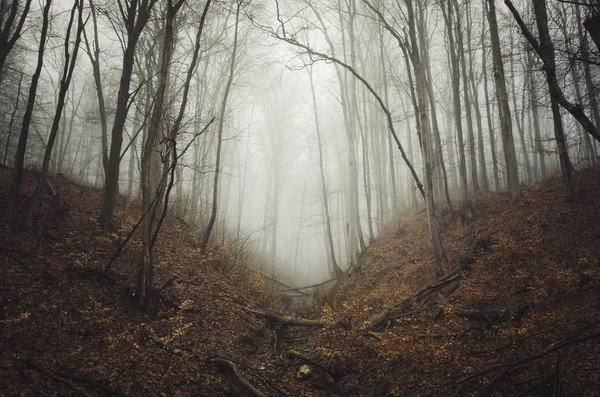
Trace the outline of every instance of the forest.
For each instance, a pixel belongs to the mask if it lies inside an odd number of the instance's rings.
[[[599,396],[600,343],[600,3],[587,0],[0,0],[0,394],[10,396],[544,396]]]

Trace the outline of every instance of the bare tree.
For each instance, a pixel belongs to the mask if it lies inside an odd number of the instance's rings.
[[[102,157],[102,163],[105,175],[108,171],[108,133],[107,116],[104,93],[102,84],[100,50],[100,42],[98,34],[98,20],[96,7],[92,0],[89,1],[92,20],[93,34],[93,41],[91,44],[84,28],[83,34],[86,51],[91,64],[98,101],[98,107],[100,119],[101,129]]]
[[[228,79],[226,83],[220,111],[216,153],[216,159],[215,172],[213,186],[213,194],[211,216],[208,224],[203,236],[202,245],[202,249],[206,248],[209,242],[216,219],[218,207],[218,192],[219,178],[221,171],[221,151],[223,139],[224,122],[230,93],[234,77],[236,65],[236,56],[238,45],[238,40],[240,13],[242,5],[242,0],[238,0],[236,6],[233,45],[230,63]]]
[[[134,63],[135,51],[141,34],[150,18],[151,12],[157,0],[116,0],[127,37],[124,48],[121,76],[117,98],[115,117],[111,134],[111,143],[107,171],[105,175],[105,184],[103,202],[98,220],[101,227],[105,230],[113,230],[112,218],[117,194],[123,134],[129,108],[128,105],[130,97],[129,88],[130,88]]]
[[[500,46],[500,42],[497,19],[496,15],[495,0],[487,0],[487,18],[489,25],[494,67],[494,79],[501,123],[502,139],[507,176],[508,186],[512,192],[512,197],[513,201],[519,200],[521,196],[516,155],[512,130],[512,122],[505,77],[503,60]]]
[[[312,71],[312,65],[308,70],[312,97],[313,109],[315,120],[315,128],[317,135],[317,139],[319,155],[319,172],[321,188],[320,189],[321,196],[324,215],[326,244],[326,251],[329,262],[330,261],[334,273],[337,277],[343,272],[336,261],[333,238],[331,224],[329,205],[329,192],[327,188],[327,184],[325,178],[323,151],[323,145],[321,135],[316,97]]]
[[[21,184],[23,175],[23,170],[29,130],[32,118],[33,112],[39,80],[42,69],[50,16],[50,11],[52,0],[46,0],[43,10],[43,16],[38,53],[36,68],[32,77],[27,103],[24,115],[14,162],[10,191],[7,206],[7,218],[10,224],[14,222],[14,217],[15,207]]]
[[[29,12],[31,0],[25,0],[24,2],[17,0],[0,0],[0,75],[2,72],[6,61],[10,53],[21,36],[22,30]],[[11,9],[7,10],[8,6]]]
[[[84,0],[75,0],[71,12],[66,32],[64,43],[64,64],[63,71],[60,82],[60,89],[55,114],[46,147],[43,160],[42,169],[38,177],[37,183],[28,208],[26,224],[29,229],[33,226],[33,219],[38,201],[41,193],[46,183],[46,179],[55,141],[58,131],[67,93],[72,79],[77,59],[82,32],[84,28],[83,11]],[[75,15],[77,15],[77,24],[73,33],[73,26],[75,19]],[[71,49],[70,40],[73,34],[74,42]]]

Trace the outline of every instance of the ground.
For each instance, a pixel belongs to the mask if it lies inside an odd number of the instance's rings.
[[[333,395],[364,396],[445,396],[482,395],[599,396],[600,385],[600,173],[589,169],[576,175],[581,198],[569,202],[559,177],[551,177],[543,183],[524,187],[522,201],[512,204],[509,192],[476,195],[477,214],[474,243],[467,245],[459,215],[439,218],[450,269],[462,270],[448,283],[429,284],[436,278],[424,214],[402,216],[403,235],[398,236],[392,229],[380,235],[361,259],[362,267],[315,291],[315,298],[294,306],[295,316],[318,321],[326,326],[298,327],[265,320],[258,310],[282,311],[270,285],[259,274],[231,261],[226,248],[216,246],[203,253],[192,230],[176,217],[167,219],[157,247],[155,284],[159,292],[155,314],[146,315],[135,306],[134,291],[139,262],[140,241],[136,235],[106,273],[104,269],[139,216],[139,204],[120,196],[116,216],[117,232],[110,234],[101,232],[95,223],[102,195],[101,190],[81,186],[61,176],[52,177],[34,230],[12,230],[0,212],[0,391],[7,396],[68,395],[102,396],[107,395],[150,396],[228,395],[307,396]],[[5,208],[11,170],[0,167],[0,208]],[[34,176],[26,174],[23,197],[33,189]],[[373,317],[392,307],[379,325]]]

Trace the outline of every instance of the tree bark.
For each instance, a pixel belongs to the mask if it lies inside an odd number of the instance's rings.
[[[104,230],[109,231],[114,228],[112,219],[118,191],[121,149],[123,140],[123,134],[128,112],[129,91],[134,64],[135,50],[141,34],[150,16],[151,11],[157,0],[136,0],[123,4],[118,0],[124,11],[123,15],[127,36],[122,65],[122,69],[115,113],[115,117],[111,134],[111,141],[107,172],[105,172],[105,186],[102,206],[98,220],[99,224]]]
[[[482,117],[480,108],[478,87],[480,82],[476,82],[474,63],[474,52],[475,50],[472,45],[472,28],[471,7],[471,3],[466,3],[467,11],[466,10],[467,20],[467,48],[469,64],[469,77],[472,94],[472,100],[475,113],[475,118],[477,126],[477,138],[478,142],[477,146],[479,166],[480,184],[481,190],[488,191],[489,187],[483,135]],[[485,52],[485,50],[482,46],[481,51]]]
[[[482,68],[484,88],[486,115],[492,160],[492,166],[495,191],[500,190],[501,186],[500,185],[497,154],[495,140],[495,135],[493,129],[493,123],[488,86],[487,63],[487,55],[485,37],[486,16],[485,7],[484,3],[483,12],[483,17],[482,19],[483,27],[481,35],[482,59]]]
[[[224,127],[224,120],[230,92],[233,81],[236,63],[236,57],[238,42],[239,20],[240,9],[242,5],[241,0],[238,0],[236,8],[236,15],[234,31],[234,39],[232,52],[228,79],[226,84],[220,112],[218,131],[215,172],[213,187],[213,195],[211,215],[206,230],[205,230],[201,247],[204,250],[207,246],[210,240],[211,235],[216,219],[218,204],[218,188],[221,163],[221,157],[222,139]]]
[[[462,73],[462,84],[467,125],[469,152],[469,157],[471,180],[474,192],[479,192],[480,188],[478,179],[476,150],[475,139],[472,116],[472,107],[469,89],[467,73],[464,39],[461,22],[460,11],[458,7],[458,1],[456,0],[451,2],[454,4],[456,16],[456,26],[458,50],[458,56],[460,64],[460,69]]]
[[[541,178],[544,178],[547,173],[544,149],[541,137],[541,131],[539,117],[537,90],[535,79],[532,73],[528,73],[526,77],[528,81],[529,89],[529,97],[532,121],[534,132],[534,149],[536,154],[537,154],[540,167]],[[529,51],[526,53],[528,69],[533,71],[534,64],[533,57]]]
[[[324,161],[323,150],[316,97],[311,66],[309,70],[309,76],[313,106],[313,111],[315,118],[315,127],[317,136],[319,155],[319,172],[321,188],[321,194],[324,212],[326,241],[326,251],[331,263],[332,269],[337,278],[342,272],[336,260],[331,225],[328,197],[329,195],[325,178]]]
[[[495,0],[487,0],[487,17],[490,29],[490,33],[494,65],[494,78],[496,89],[496,94],[499,105],[502,135],[505,163],[507,171],[507,178],[508,186],[512,193],[512,197],[513,201],[518,201],[521,196],[521,191],[519,182],[517,161],[516,156],[512,128],[511,114],[508,99],[502,54],[501,52],[495,4]]]
[[[83,0],[75,0],[72,8],[69,22],[67,28],[64,44],[64,52],[65,56],[63,72],[60,83],[60,88],[57,105],[53,122],[47,144],[45,150],[42,167],[35,189],[28,207],[26,223],[27,228],[33,227],[33,219],[38,201],[43,188],[45,185],[54,144],[58,131],[68,89],[71,82],[77,59],[81,37],[81,33],[84,27],[83,14]],[[77,11],[77,25],[74,37],[73,49],[71,54],[69,53],[70,41],[74,19]]]
[[[24,164],[29,128],[31,123],[38,85],[39,79],[43,65],[45,47],[48,30],[50,11],[52,0],[46,0],[43,10],[43,17],[36,68],[32,77],[27,103],[24,115],[13,167],[10,191],[7,204],[7,219],[10,224],[14,223],[15,208],[22,181]]]
[[[555,137],[564,181],[566,186],[568,196],[572,199],[575,199],[576,193],[572,172],[573,168],[569,158],[567,143],[565,138],[558,100],[558,96],[561,95],[558,89],[555,63],[554,48],[550,36],[548,28],[546,2],[545,0],[532,0],[537,25],[540,38],[540,55],[544,61],[545,70],[550,94],[551,107],[553,116]]]
[[[11,0],[10,10],[6,16],[4,9],[3,11],[2,20],[0,24],[0,73],[2,72],[5,62],[16,43],[20,39],[22,30],[30,8],[31,0],[26,0],[20,15],[18,17],[19,9],[19,0]],[[4,8],[5,3],[3,2],[2,4]]]
[[[24,74],[25,73],[21,73],[19,79],[17,91],[17,96],[15,102],[13,111],[12,111],[8,129],[8,134],[7,136],[5,149],[3,159],[3,164],[7,165],[7,159],[13,127],[16,114],[20,107],[20,101],[21,87]]]
[[[102,155],[102,164],[104,169],[104,173],[108,174],[108,131],[106,107],[102,83],[100,64],[100,43],[98,35],[97,18],[96,7],[92,0],[89,0],[92,18],[94,39],[94,45],[92,49],[85,30],[84,28],[83,34],[87,52],[92,68],[98,101],[98,107],[100,119],[101,131]]]

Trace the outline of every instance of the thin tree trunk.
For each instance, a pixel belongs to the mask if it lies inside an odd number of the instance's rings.
[[[43,17],[38,55],[36,68],[32,77],[27,103],[24,115],[14,162],[10,191],[7,206],[7,219],[10,224],[14,223],[14,215],[16,203],[22,181],[24,164],[29,128],[31,123],[38,85],[39,79],[43,65],[45,47],[48,29],[50,11],[52,0],[46,0],[43,11]]]
[[[234,33],[234,39],[230,65],[229,76],[226,84],[220,112],[218,131],[215,172],[213,187],[213,195],[211,216],[203,237],[202,245],[201,246],[203,250],[206,248],[209,242],[216,218],[218,206],[218,187],[221,163],[221,151],[223,138],[224,120],[230,92],[234,76],[236,56],[238,43],[239,16],[241,7],[241,1],[239,0],[236,7],[236,15]]]
[[[507,181],[512,194],[513,201],[517,201],[521,198],[521,193],[518,175],[518,169],[512,130],[512,123],[505,78],[503,61],[502,56],[496,15],[495,0],[487,0],[487,16],[490,29],[490,33],[494,65],[494,78],[496,89],[496,94],[499,105],[501,124],[503,149],[507,173]]]
[[[45,184],[54,144],[58,131],[68,89],[71,82],[77,59],[82,30],[84,26],[83,15],[83,0],[75,0],[74,4],[72,8],[69,22],[67,27],[64,45],[64,52],[65,56],[63,73],[61,79],[57,105],[53,122],[50,132],[44,155],[42,169],[38,178],[36,186],[28,207],[26,224],[28,229],[33,226],[33,219],[38,201]],[[70,42],[73,24],[77,13],[77,25],[74,37],[75,41],[73,45],[72,54],[69,53]]]
[[[115,117],[112,130],[108,167],[105,173],[105,184],[103,202],[98,221],[102,229],[109,231],[114,228],[112,220],[118,190],[121,150],[123,139],[123,134],[128,112],[129,92],[134,64],[135,50],[141,34],[149,18],[153,7],[157,0],[138,0],[122,5],[123,16],[127,33],[127,40],[123,58],[121,76],[115,112]]]
[[[419,30],[419,41],[422,49],[424,66],[426,67],[427,89],[427,94],[429,101],[429,105],[431,109],[431,116],[433,131],[433,136],[435,147],[434,151],[437,174],[441,169],[441,183],[438,183],[438,187],[444,192],[440,196],[440,202],[438,204],[443,213],[449,210],[453,210],[452,203],[449,192],[448,176],[444,159],[436,108],[437,108],[433,90],[433,81],[431,71],[431,65],[429,53],[429,47],[426,35],[426,26],[421,26]],[[421,21],[425,19],[423,15],[423,4],[419,4],[419,8]]]
[[[461,112],[460,83],[460,63],[459,56],[456,52],[457,47],[454,39],[453,12],[453,6],[448,1],[447,6],[447,10],[443,10],[444,19],[446,23],[448,40],[448,49],[450,57],[451,69],[451,79],[453,99],[454,117],[456,132],[458,141],[459,163],[459,170],[461,194],[465,207],[471,207],[471,197],[469,191],[466,164],[466,158],[463,134],[463,130]]]
[[[329,195],[325,175],[325,168],[321,135],[317,104],[315,91],[312,72],[312,66],[309,70],[309,77],[312,97],[313,109],[315,120],[315,127],[317,134],[317,138],[319,154],[319,172],[321,188],[321,195],[325,221],[326,249],[327,255],[331,263],[332,268],[335,275],[338,276],[342,273],[342,271],[337,262],[335,256],[335,252],[331,227],[331,220],[329,206]]]
[[[12,0],[10,3],[10,10],[7,14],[5,7],[9,6],[8,2],[2,2],[2,15],[1,17],[2,23],[0,31],[0,75],[2,71],[7,58],[17,42],[20,38],[25,22],[30,10],[31,0],[26,0],[17,22],[17,15],[19,11],[19,0]]]
[[[153,240],[156,215],[162,204],[162,197],[164,193],[162,181],[158,182],[169,162],[165,161],[162,173],[153,163],[157,157],[156,148],[158,135],[165,110],[165,100],[170,63],[174,45],[174,23],[175,17],[184,0],[179,0],[176,5],[169,0],[167,5],[165,22],[159,59],[158,80],[151,117],[143,150],[141,179],[142,195],[142,214],[151,214],[151,216],[144,216],[142,223],[142,265],[138,277],[137,296],[138,304],[149,313],[153,307]],[[155,193],[158,197],[152,197]]]
[[[456,17],[457,22],[456,26],[458,50],[458,60],[462,74],[462,84],[467,125],[469,151],[469,155],[471,182],[473,187],[473,191],[478,192],[480,191],[477,170],[477,162],[472,114],[472,106],[470,97],[465,56],[465,50],[463,34],[462,32],[460,12],[457,0],[452,1],[455,7]]]
[[[21,87],[24,74],[25,73],[21,73],[19,79],[17,91],[17,95],[13,110],[11,114],[9,125],[8,132],[5,149],[3,159],[3,164],[7,165],[7,157],[10,145],[10,141],[12,133],[15,118],[18,110],[20,106],[19,105],[21,91]]]
[[[104,172],[108,173],[108,131],[106,107],[102,83],[100,64],[100,43],[98,33],[96,7],[92,0],[89,0],[90,7],[92,18],[94,41],[94,47],[92,49],[85,30],[83,31],[83,35],[89,60],[92,65],[92,69],[96,90],[98,101],[98,108],[99,112],[101,129],[102,159],[102,163],[104,168]]]
[[[495,140],[495,135],[493,131],[493,123],[488,86],[487,63],[487,55],[485,39],[486,14],[485,9],[485,5],[484,3],[482,21],[483,25],[481,37],[482,57],[482,69],[484,86],[484,90],[487,124],[491,150],[494,185],[496,191],[500,190],[501,187],[499,178],[498,161]]]
[[[548,32],[547,23],[547,15],[545,30],[546,28],[547,37],[540,33],[540,44],[531,32],[510,0],[503,0],[512,13],[523,34],[543,61],[546,73],[547,81],[551,86],[550,91],[551,95],[556,99],[557,103],[570,113],[593,138],[600,143],[600,132],[595,124],[586,115],[581,105],[572,103],[566,99],[556,77],[556,68],[554,58],[554,50],[552,42]],[[534,2],[534,10],[537,14],[537,7],[545,14],[545,1],[541,2]],[[541,27],[538,26],[538,32]],[[540,9],[543,5],[543,10]]]
[[[526,77],[529,84],[529,97],[534,135],[534,150],[538,157],[540,169],[540,179],[543,179],[547,175],[545,156],[543,144],[541,137],[541,130],[540,126],[537,93],[536,83],[532,73],[528,73]],[[534,65],[533,58],[530,52],[526,51],[528,70],[533,70]]]
[[[567,145],[564,133],[558,100],[559,93],[557,89],[554,49],[547,26],[547,13],[545,0],[532,0],[540,39],[540,52],[544,59],[545,69],[550,95],[551,107],[553,116],[555,137],[558,146],[558,150],[562,172],[568,195],[571,199],[575,199],[576,194],[574,181],[572,175],[572,166],[569,158]]]
[[[598,106],[597,89],[593,82],[590,64],[591,63],[583,61],[584,75],[587,96],[589,99],[589,106],[593,121],[596,126],[600,126],[600,110]],[[581,19],[581,6],[576,4],[576,16],[578,27],[578,37],[580,45],[580,49],[583,59],[589,59],[589,46],[584,34]],[[598,157],[598,153],[596,149],[596,145],[593,145],[594,157]]]
[[[525,143],[524,130],[524,125],[522,121],[522,116],[524,109],[524,103],[521,107],[521,114],[519,114],[519,107],[517,101],[517,94],[515,80],[516,80],[515,69],[515,61],[514,59],[515,55],[511,48],[511,53],[509,57],[510,72],[512,76],[510,85],[512,93],[512,97],[514,117],[519,135],[522,154],[522,162],[526,169],[527,181],[531,182],[532,178],[531,168],[527,152],[527,147]]]
[[[470,3],[466,3],[467,11],[466,13],[467,17],[467,48],[469,64],[469,79],[471,84],[473,107],[475,112],[475,116],[477,127],[477,135],[478,143],[477,147],[478,151],[480,186],[483,191],[489,191],[489,186],[485,156],[485,151],[483,135],[482,117],[480,108],[478,88],[479,84],[476,80],[474,64],[474,49],[472,46],[472,28],[471,7]],[[485,52],[485,50],[482,46],[482,51]]]
[[[363,172],[364,186],[367,209],[367,217],[369,237],[369,242],[372,243],[375,239],[373,230],[372,211],[371,177],[370,167],[369,144],[369,134],[367,134],[361,126],[361,138],[363,161]],[[363,114],[365,125],[368,121],[367,102],[365,96],[365,90],[363,86]]]

